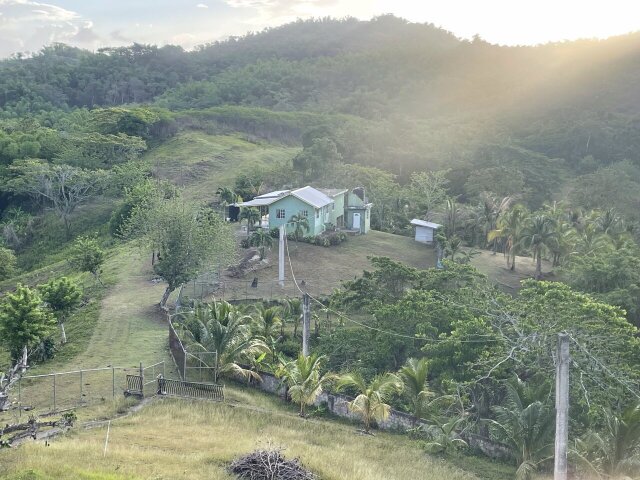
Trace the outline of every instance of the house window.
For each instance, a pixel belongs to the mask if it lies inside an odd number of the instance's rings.
[[[306,210],[304,210],[300,212],[303,217],[308,218],[308,211]]]
[[[316,218],[319,218],[320,214],[320,210],[318,209],[316,209]]]
[[[276,212],[276,218],[279,219],[284,219],[286,218],[285,213],[285,209],[277,209]]]

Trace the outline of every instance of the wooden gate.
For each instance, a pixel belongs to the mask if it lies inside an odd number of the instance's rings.
[[[179,380],[166,379],[161,376],[158,379],[158,394],[163,395],[193,398],[200,398],[218,401],[224,401],[224,389],[222,385],[205,383],[190,382]]]

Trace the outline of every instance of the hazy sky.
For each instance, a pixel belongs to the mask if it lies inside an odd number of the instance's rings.
[[[109,45],[125,45],[134,42],[163,44],[172,43],[188,47],[285,23],[296,19],[317,16],[353,16],[364,19],[386,13],[392,13],[414,22],[430,22],[443,27],[461,37],[469,38],[477,33],[490,42],[504,44],[532,44],[587,37],[603,37],[640,30],[640,2],[634,0],[384,0],[45,0],[0,0],[0,56],[6,56],[17,51],[34,51],[51,42],[63,42],[91,49]]]

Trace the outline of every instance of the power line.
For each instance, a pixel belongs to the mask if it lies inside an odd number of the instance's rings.
[[[570,338],[576,345],[580,349],[598,365],[602,368],[602,370],[606,373],[613,379],[621,385],[627,390],[635,397],[640,400],[640,395],[624,381],[619,378],[604,364],[592,354],[590,353],[588,349],[579,343],[572,335],[568,333]]]
[[[338,311],[334,310],[327,306],[307,292],[303,291],[297,282],[289,253],[288,242],[287,236],[285,239],[285,244],[287,256],[294,284],[301,294],[307,294],[315,302],[323,308],[339,317],[359,326],[370,330],[389,335],[414,340],[420,340],[431,344],[443,343],[449,339],[431,339],[414,336],[406,335],[395,332],[385,330],[354,320]],[[488,339],[486,340],[457,340],[462,343],[485,343],[491,341],[499,341],[496,339]]]

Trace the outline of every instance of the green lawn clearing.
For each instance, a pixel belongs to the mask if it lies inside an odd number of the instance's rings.
[[[340,286],[343,281],[352,280],[362,274],[364,270],[372,270],[369,256],[384,256],[421,269],[436,266],[435,249],[416,242],[412,238],[376,231],[369,231],[366,235],[350,236],[347,241],[337,246],[325,247],[289,241],[290,266],[285,256],[285,287],[278,286],[278,253],[277,240],[274,238],[274,245],[267,255],[269,266],[254,272],[250,272],[242,278],[233,278],[225,274],[222,285],[213,295],[227,300],[260,299],[268,300],[300,295],[293,281],[291,266],[298,284],[304,283],[306,289],[313,295],[327,295]],[[254,278],[258,278],[258,287],[251,287]],[[188,287],[186,291],[193,292],[193,287]],[[242,248],[238,254],[243,255]],[[195,292],[197,297],[198,291],[196,287]]]

